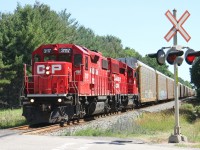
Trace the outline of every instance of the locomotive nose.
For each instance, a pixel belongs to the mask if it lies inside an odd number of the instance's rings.
[[[71,71],[71,63],[67,62],[37,62],[35,66],[35,70],[34,81],[35,81],[34,88],[34,92],[40,94],[64,94],[68,93],[69,75]],[[69,69],[66,69],[67,68]]]

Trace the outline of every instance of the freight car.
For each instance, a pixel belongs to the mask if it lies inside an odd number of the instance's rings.
[[[174,98],[174,79],[170,78],[158,71],[137,60],[134,58],[118,58],[118,60],[123,62],[125,63],[132,68],[137,69],[138,77],[138,99],[135,100],[135,104],[138,106],[149,103],[156,103],[160,101],[173,100]],[[178,96],[180,99],[185,97],[194,96],[194,90],[180,83],[178,83]]]
[[[122,58],[116,59],[104,57],[101,53],[87,48],[72,44],[50,44],[46,45],[42,45],[32,52],[32,67],[31,75],[27,75],[27,64],[24,65],[24,91],[22,95],[23,115],[29,124],[46,123],[60,123],[62,127],[65,121],[69,123],[72,120],[78,120],[84,117],[99,114],[105,114],[132,109],[135,105],[139,106],[148,103],[156,103],[156,102],[170,99],[174,99],[173,80],[152,68],[133,58]],[[179,89],[181,93],[180,97],[192,96],[192,89],[181,85]]]

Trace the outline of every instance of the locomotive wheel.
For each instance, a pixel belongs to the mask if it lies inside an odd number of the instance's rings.
[[[61,121],[60,123],[60,127],[64,127],[64,121]]]
[[[67,121],[67,125],[70,125],[70,121]]]
[[[127,111],[126,108],[122,108],[121,112],[126,112]]]

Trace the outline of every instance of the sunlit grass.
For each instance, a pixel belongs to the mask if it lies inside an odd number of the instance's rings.
[[[172,118],[174,118],[171,112],[164,112],[162,113],[145,113],[136,121],[138,125],[144,129],[145,131],[146,129],[146,133],[152,134],[156,134],[158,132],[164,132],[168,131],[172,128],[174,123],[174,119]]]
[[[21,125],[26,124],[25,118],[22,115],[22,109],[12,109],[14,110],[8,109],[3,109],[5,110],[0,110],[0,129],[9,128],[9,127],[13,127]]]

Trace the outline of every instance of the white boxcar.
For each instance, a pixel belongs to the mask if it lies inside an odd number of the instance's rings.
[[[158,71],[156,71],[157,80],[156,78],[157,84],[157,100],[160,100],[158,101],[163,100],[167,100],[167,76]]]
[[[174,79],[167,77],[167,92],[168,90],[167,94],[168,92],[167,99],[169,100],[174,99]]]
[[[179,98],[183,98],[185,94],[185,87],[182,83],[178,83],[179,88],[178,93]]]
[[[139,61],[138,60],[138,64],[139,80],[139,91],[140,95],[139,99],[141,103],[151,102],[153,101],[157,101],[156,92],[156,71],[152,68]]]

